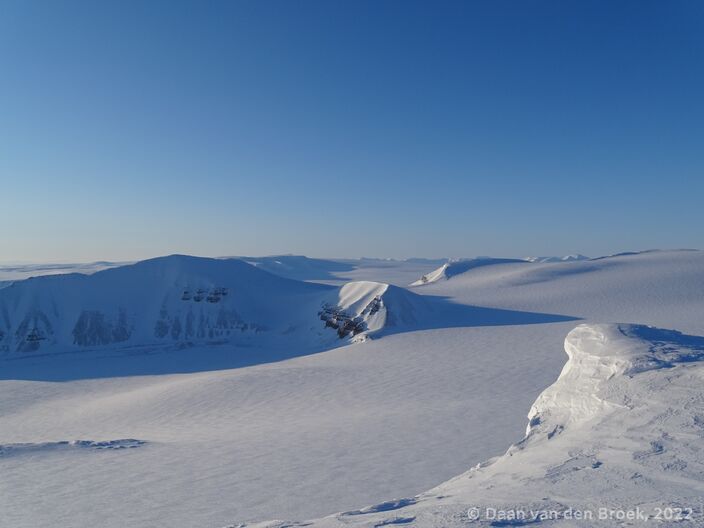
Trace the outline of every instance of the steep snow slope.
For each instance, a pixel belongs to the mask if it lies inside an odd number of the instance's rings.
[[[640,524],[701,526],[704,521],[701,499],[704,489],[704,455],[700,446],[704,438],[704,338],[642,325],[581,325],[571,331],[564,342],[568,360],[557,381],[541,394],[530,410],[528,430],[524,439],[510,448],[506,454],[479,465],[468,472],[419,496],[391,501],[321,519],[307,526],[379,526],[406,524],[423,527],[500,526],[539,524],[578,526],[618,526]],[[277,521],[263,526],[283,526]]]
[[[419,286],[439,281],[448,279],[479,267],[499,264],[518,263],[524,263],[525,261],[514,259],[509,259],[480,257],[482,258],[456,260],[447,262],[440,267],[429,273],[423,276],[419,279],[411,284],[411,286]]]
[[[358,333],[366,331],[370,333],[377,332],[383,329],[410,328],[433,322],[432,303],[420,296],[401,288],[382,283],[365,281],[350,282],[339,289],[325,306],[322,315],[329,324],[336,325],[340,318],[340,324],[350,326]],[[472,323],[468,317],[467,324]],[[343,325],[339,330],[345,330]]]

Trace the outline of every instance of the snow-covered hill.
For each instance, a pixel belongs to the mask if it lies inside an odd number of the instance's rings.
[[[279,343],[301,347],[303,352],[326,343],[332,346],[336,333],[339,338],[363,337],[389,326],[394,328],[412,324],[430,310],[425,300],[409,291],[382,283],[352,282],[340,288],[282,278],[237,259],[211,259],[176,255],[141,262],[88,275],[76,274],[45,276],[19,281],[0,291],[0,352],[6,355],[108,348],[163,347],[179,348],[207,344],[261,345]]]
[[[447,280],[453,277],[464,274],[477,268],[502,264],[536,263],[540,264],[551,263],[569,263],[587,260],[590,259],[583,255],[578,254],[561,257],[528,257],[524,259],[497,258],[487,257],[480,257],[469,259],[462,259],[450,260],[438,268],[424,275],[419,279],[413,282],[410,286],[420,286],[440,281]]]
[[[75,274],[38,277],[18,282],[0,291],[0,345],[5,353],[20,353],[114,346],[126,347],[177,344],[211,343],[234,340],[259,334],[279,334],[285,330],[314,322],[320,296],[330,288],[324,286],[291,281],[259,270],[239,260],[221,260],[182,256],[172,256],[149,260],[88,275]]]
[[[449,261],[433,271],[424,275],[419,279],[411,284],[411,286],[419,286],[435,282],[442,280],[446,280],[479,267],[488,266],[499,264],[520,263],[525,261],[517,259],[505,259],[501,258],[479,257],[481,258],[454,260]]]
[[[704,338],[645,326],[625,324],[581,325],[570,332],[564,342],[568,360],[557,381],[542,393],[531,407],[526,437],[501,455],[421,495],[386,502],[320,519],[305,526],[384,526],[401,524],[425,527],[556,525],[577,526],[622,526],[626,524],[641,524],[701,526],[704,521],[701,499],[704,489],[704,456],[700,445],[704,439]],[[280,527],[288,524],[274,521],[255,526]]]
[[[320,314],[328,326],[335,328],[340,336],[363,334],[367,335],[385,329],[414,328],[434,321],[432,303],[422,297],[402,288],[383,283],[364,281],[356,281],[344,285],[325,303]]]

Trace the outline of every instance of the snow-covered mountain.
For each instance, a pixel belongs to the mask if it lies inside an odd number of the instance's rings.
[[[281,332],[285,327],[303,323],[306,310],[314,315],[318,297],[328,289],[323,286],[291,281],[263,272],[239,260],[228,261],[181,256],[154,259],[89,275],[72,274],[38,277],[19,282],[0,291],[0,342],[5,352],[21,352],[59,350],[117,345],[121,346],[154,345],[169,343],[208,343],[264,332]]]
[[[110,347],[114,348],[167,346],[180,347],[201,344],[285,343],[303,347],[312,347],[331,340],[335,333],[341,338],[364,336],[388,326],[410,325],[426,306],[424,300],[411,292],[381,283],[353,282],[340,288],[288,279],[269,273],[238,259],[212,259],[174,255],[98,272],[91,275],[73,274],[45,276],[19,281],[0,291],[0,352],[7,354],[45,353]]]

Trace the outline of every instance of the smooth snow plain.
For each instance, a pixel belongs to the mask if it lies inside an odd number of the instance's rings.
[[[667,498],[684,501],[699,493],[696,446],[678,447],[681,415],[648,428],[657,410],[688,405],[694,422],[704,398],[696,399],[698,335],[704,335],[704,252],[668,251],[559,262],[504,262],[473,267],[409,289],[429,305],[441,307],[391,331],[382,330],[365,341],[322,351],[306,349],[308,340],[281,341],[259,348],[255,342],[178,349],[142,348],[91,353],[8,355],[0,364],[0,527],[139,526],[220,527],[269,519],[309,519],[343,511],[348,512],[315,521],[322,525],[466,525],[468,506],[547,505],[559,509],[571,503],[594,506],[600,497],[613,496],[612,504],[635,507],[638,500],[668,492]],[[606,403],[645,394],[648,404],[635,407],[634,427],[641,435],[620,451],[607,442],[623,422],[623,410],[573,417],[549,395],[562,385],[577,391],[576,381],[565,378],[565,338],[580,350],[618,364],[613,384],[578,378],[593,391],[607,391]],[[345,269],[324,270],[319,282],[340,283],[376,278],[377,282],[410,284],[438,268],[438,263],[361,261]],[[671,343],[659,352],[662,365],[631,376],[631,364],[652,361],[650,343]],[[668,480],[654,481],[646,472],[658,467],[664,451],[674,454]],[[663,375],[681,374],[672,403],[662,398]],[[643,327],[604,323],[632,323],[679,330],[686,335],[652,334]],[[676,361],[661,357],[679,349],[691,351]],[[605,352],[590,353],[605,340],[616,344]],[[530,411],[532,418],[530,435],[522,442]],[[634,473],[645,475],[639,483],[631,485]],[[453,479],[481,462],[485,466]],[[693,430],[690,444],[703,439]],[[509,454],[487,465],[514,444]],[[683,475],[682,462],[693,470]],[[590,434],[601,427],[604,437]]]

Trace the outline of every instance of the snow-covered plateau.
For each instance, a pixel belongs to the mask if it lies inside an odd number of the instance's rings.
[[[448,261],[327,261],[297,257],[218,259],[172,256],[85,273],[24,278],[0,276],[7,284],[0,291],[0,527],[36,527],[415,526],[628,525],[703,526],[704,460],[704,251],[652,251],[599,258],[480,259]]]

